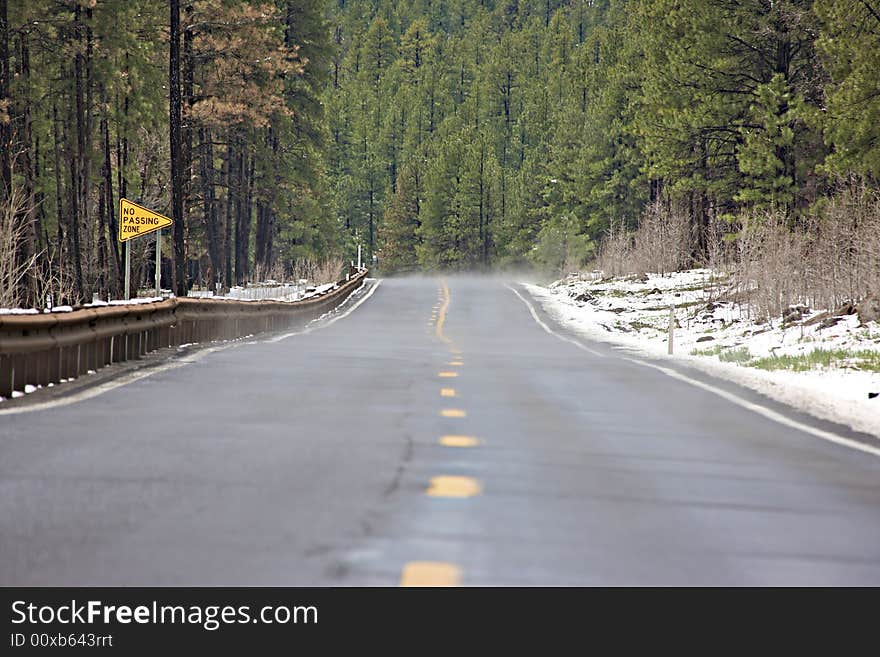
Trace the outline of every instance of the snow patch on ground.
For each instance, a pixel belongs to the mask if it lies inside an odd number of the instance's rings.
[[[39,311],[35,309],[9,308],[0,308],[0,315],[11,315],[34,314],[38,314]]]
[[[552,318],[591,339],[611,343],[655,359],[673,359],[715,376],[728,379],[811,414],[880,437],[880,398],[868,399],[868,392],[880,392],[880,372],[873,371],[859,358],[835,359],[827,365],[815,364],[806,371],[758,368],[754,365],[776,366],[780,357],[808,357],[816,349],[875,353],[880,359],[880,325],[873,321],[862,327],[856,315],[846,315],[823,322],[823,310],[800,307],[790,311],[784,323],[780,317],[765,323],[755,322],[748,306],[724,300],[724,278],[704,268],[665,275],[650,275],[641,278],[603,279],[600,273],[573,275],[547,286],[525,285]],[[674,306],[674,356],[667,355],[670,306]]]

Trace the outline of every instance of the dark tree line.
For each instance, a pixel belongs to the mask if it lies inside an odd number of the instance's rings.
[[[138,0],[38,0],[0,4],[0,198],[11,210],[17,263],[30,273],[14,282],[18,302],[39,305],[47,292],[69,301],[90,300],[92,294],[121,296],[123,257],[117,235],[119,198],[126,197],[173,217],[175,225],[167,239],[166,284],[182,295],[192,283],[227,286],[287,270],[298,259],[340,253],[342,243],[325,174],[325,114],[319,97],[330,71],[332,44],[323,4],[317,0],[240,1],[223,0],[171,0],[168,4]],[[133,242],[135,284],[151,282],[153,239],[144,237]]]
[[[880,5],[874,0],[734,0],[459,0],[452,2],[339,2],[333,11],[334,35],[340,46],[327,96],[331,129],[330,164],[338,200],[339,221],[356,228],[389,268],[485,266],[527,262],[556,268],[566,261],[584,262],[609,230],[634,229],[648,204],[659,199],[686,208],[691,218],[692,256],[698,261],[710,246],[709,219],[730,218],[733,228],[740,213],[771,206],[796,221],[838,188],[841,180],[855,175],[874,188],[880,173]]]

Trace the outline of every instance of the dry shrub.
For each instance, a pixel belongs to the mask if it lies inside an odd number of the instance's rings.
[[[621,276],[629,273],[630,265],[630,256],[633,245],[633,234],[617,226],[612,222],[599,250],[595,261],[588,268],[599,270],[609,276]]]
[[[732,276],[741,299],[748,299],[750,307],[756,317],[769,318],[783,316],[792,305],[804,305],[813,309],[838,309],[847,304],[856,303],[868,295],[880,291],[880,193],[852,181],[842,186],[837,194],[824,200],[808,215],[792,225],[782,211],[774,210],[743,215],[740,234],[737,240],[737,258],[726,267]]]
[[[252,278],[255,282],[262,283],[270,281],[275,281],[279,283],[284,283],[287,279],[287,273],[282,265],[276,262],[270,268],[259,262],[255,264]]]
[[[647,207],[642,217],[639,228],[635,233],[632,260],[633,273],[642,274],[649,272],[663,274],[686,268],[691,265],[692,251],[690,235],[691,225],[686,211],[678,205],[656,201]]]
[[[13,186],[0,208],[0,308],[18,308],[24,303],[26,282],[32,274],[35,267],[36,257],[32,257],[23,263],[20,256],[21,250],[27,239],[28,225],[20,219],[25,207],[24,195],[19,188]]]
[[[732,279],[730,299],[742,302],[748,301],[749,313],[756,317],[771,317],[779,314],[799,299],[803,292],[803,281],[800,276],[806,253],[806,238],[802,231],[790,229],[786,224],[784,214],[776,209],[762,212],[752,212],[742,215],[739,235],[736,241],[735,257],[726,268]]]
[[[809,269],[805,273],[809,282],[810,300],[816,307],[836,308],[845,303],[857,301],[872,293],[880,293],[880,191],[868,188],[861,182],[850,181],[837,194],[826,201],[810,219],[805,231],[814,237],[808,259]]]
[[[292,276],[293,280],[306,279],[311,283],[319,285],[337,281],[342,278],[345,262],[342,258],[334,257],[315,260],[309,259],[297,260],[292,267]]]
[[[286,267],[280,263],[276,263],[270,268],[257,264],[254,268],[253,281],[263,283],[271,280],[282,284],[288,282],[297,282],[303,278],[311,284],[320,285],[340,280],[346,267],[344,259],[333,257],[321,259],[298,259]]]
[[[43,307],[47,307],[75,303],[78,297],[76,290],[76,282],[72,271],[62,261],[59,247],[51,247],[42,254],[42,262],[35,270],[34,284],[36,297]]]
[[[611,276],[677,271],[699,264],[730,275],[730,283],[723,298],[747,304],[752,317],[766,319],[783,316],[792,305],[804,305],[812,309],[837,309],[849,303],[856,303],[870,294],[880,294],[880,192],[857,180],[840,183],[838,192],[820,202],[805,216],[794,221],[780,208],[745,211],[733,221],[713,215],[706,230],[707,248],[702,261],[695,262],[691,254],[692,242],[687,211],[673,204],[653,204],[645,210],[639,229],[633,232],[612,229],[605,238],[594,266]]]
[[[690,222],[686,211],[678,205],[657,201],[648,206],[643,213],[638,230],[631,232],[612,226],[608,232],[593,266],[608,275],[617,276],[632,274],[658,273],[663,274],[688,267],[691,262]]]

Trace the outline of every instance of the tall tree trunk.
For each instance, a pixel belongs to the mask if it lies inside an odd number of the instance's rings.
[[[82,230],[92,232],[89,186],[91,181],[92,125],[92,63],[93,35],[91,26],[92,9],[88,6],[85,11],[85,22],[80,24],[79,34],[82,41],[84,32],[85,51],[81,58],[81,76],[77,101],[79,188],[79,205]],[[82,296],[88,298],[90,290],[86,289],[87,281],[93,280],[91,276],[84,276],[84,284],[80,291]],[[98,266],[101,273],[105,268],[105,260],[99,243]],[[89,270],[93,259],[89,258],[86,262]]]
[[[8,106],[10,95],[10,72],[9,31],[7,0],[0,0],[0,105],[0,147],[0,203],[5,201],[10,191],[12,178],[11,170],[12,158],[12,126],[8,120],[3,120],[5,112],[9,110]]]
[[[255,261],[255,265],[262,269],[261,274],[265,275],[269,268],[269,259],[268,246],[269,234],[268,225],[270,220],[271,202],[261,195],[256,202]],[[270,126],[264,133],[264,143],[271,152],[271,156],[262,158],[262,178],[264,185],[268,184],[277,185],[279,181],[275,180],[275,159],[277,152],[274,147],[274,132]]]
[[[202,128],[199,132],[201,155],[200,161],[201,165],[200,177],[202,182],[203,210],[208,253],[211,265],[210,280],[211,289],[215,290],[218,279],[218,274],[222,268],[219,244],[217,207],[215,200],[213,151],[211,131],[207,128]]]
[[[192,28],[193,1],[189,0],[184,4],[183,48],[181,65],[182,71],[182,121],[181,125],[182,147],[184,207],[186,213],[191,212],[191,207],[193,171],[193,142],[192,115],[194,72],[193,39],[194,35]]]
[[[128,179],[127,181],[129,145],[128,143],[129,94],[126,93],[123,101],[122,116],[121,124],[117,128],[117,138],[116,142],[117,160],[117,194],[120,199],[127,197]],[[129,70],[129,55],[126,51],[124,59],[124,70],[127,78]]]
[[[82,206],[82,177],[84,170],[82,163],[85,157],[85,124],[84,75],[84,60],[82,44],[82,34],[81,5],[76,3],[74,13],[74,37],[77,44],[77,52],[74,58],[74,110],[76,129],[76,149],[70,148],[71,178],[71,203],[72,211],[70,232],[73,250],[75,273],[75,294],[81,299],[85,292],[80,236],[81,221],[85,218]]]
[[[180,297],[186,296],[187,288],[184,218],[184,183],[183,179],[185,167],[182,151],[182,116],[180,70],[180,0],[170,0],[170,4],[169,105],[172,204],[174,259],[174,284],[175,294]]]
[[[96,283],[95,287],[101,298],[105,298],[108,289],[110,276],[109,277],[107,258],[107,219],[106,196],[102,189],[98,199],[98,221],[97,244],[98,270]]]
[[[255,265],[259,268],[258,273],[263,276],[267,274],[266,261],[266,226],[268,214],[266,202],[258,199],[256,203],[256,221],[255,244]]]
[[[122,272],[123,268],[118,239],[118,227],[115,212],[109,124],[109,118],[105,113],[101,122],[101,128],[104,158],[103,167],[103,196],[106,204],[107,222],[112,258],[112,275],[108,277],[112,282],[108,286],[115,296],[119,296],[122,289]],[[105,107],[109,106],[103,88],[102,91],[102,101]]]
[[[233,206],[235,196],[233,192],[234,176],[236,158],[232,135],[228,135],[228,143],[225,161],[226,173],[226,197],[225,220],[224,259],[224,267],[225,285],[227,289],[231,287],[233,282]]]
[[[368,224],[369,246],[369,254],[371,258],[374,251],[374,210],[375,196],[373,176],[372,171],[370,174],[369,203],[369,220]]]
[[[59,129],[59,123],[57,105],[53,102],[52,109],[54,170],[55,176],[55,196],[57,219],[57,246],[58,262],[53,264],[57,267],[63,267],[62,262],[67,259],[63,257],[65,234],[63,229],[65,214],[63,204],[62,164],[61,157],[61,137]]]
[[[251,210],[251,196],[250,192],[253,180],[253,158],[243,148],[238,163],[238,176],[236,200],[236,261],[235,265],[236,281],[240,284],[246,282],[249,272],[249,253]]]
[[[25,227],[25,239],[20,245],[19,262],[26,267],[32,259],[36,259],[40,230],[36,208],[36,185],[33,136],[33,125],[30,72],[30,54],[27,30],[21,30],[19,37],[19,78],[22,91],[16,114],[21,126],[22,171],[24,176],[24,205],[21,222]],[[21,299],[29,306],[38,303],[35,295],[36,283],[36,267],[28,267],[28,272],[21,282]]]
[[[243,204],[242,200],[244,189],[245,166],[246,154],[242,143],[241,147],[237,155],[235,162],[234,202],[235,220],[235,261],[234,265],[235,269],[235,280],[236,284],[241,284],[244,279],[244,257],[242,253],[244,224],[243,217]]]

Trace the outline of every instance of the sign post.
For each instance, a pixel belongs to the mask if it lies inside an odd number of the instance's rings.
[[[126,300],[130,299],[130,273],[131,263],[130,265],[131,257],[131,244],[129,240],[124,243],[125,249],[125,259],[124,292],[124,297]]]
[[[157,296],[161,295],[161,229],[173,224],[172,219],[141,206],[127,199],[120,199],[119,228],[118,240],[125,243],[125,300],[129,299],[131,295],[130,277],[131,261],[131,240],[153,232],[157,232],[156,253],[156,266],[155,283]]]
[[[155,264],[155,286],[156,290],[155,294],[156,298],[161,296],[161,240],[162,232],[160,228],[156,233]]]

